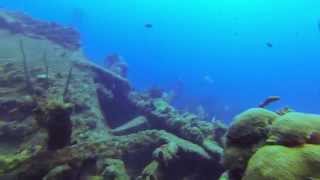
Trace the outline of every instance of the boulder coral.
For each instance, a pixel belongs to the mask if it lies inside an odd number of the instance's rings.
[[[250,160],[245,174],[243,180],[292,180],[315,179],[320,179],[320,145],[307,145],[300,147],[296,147],[292,148],[279,145],[271,145],[269,146],[265,146],[260,149],[254,154]]]
[[[310,114],[295,112],[291,112],[277,118],[276,122],[272,125],[269,137],[267,141],[271,144],[281,144],[287,146],[297,146],[302,145],[308,143],[312,144],[317,142],[313,141],[312,136],[320,132],[320,115]]]
[[[318,179],[320,175],[319,171],[320,165],[320,115],[295,112],[289,112],[279,115],[267,110],[257,109],[251,109],[235,117],[234,122],[228,130],[224,152],[223,160],[224,164],[228,171],[220,179],[228,177],[229,179],[258,180],[291,180]]]
[[[243,146],[245,146],[259,143],[262,140],[266,140],[271,125],[275,120],[278,116],[276,113],[260,108],[252,108],[238,115],[234,118],[233,122],[230,127],[227,134],[227,144]]]
[[[264,144],[267,138],[271,125],[275,120],[279,116],[275,113],[261,108],[252,108],[236,116],[227,133],[226,138],[223,157],[223,164],[225,168],[229,170],[229,174],[231,179],[241,179],[246,167],[248,161],[258,148]]]

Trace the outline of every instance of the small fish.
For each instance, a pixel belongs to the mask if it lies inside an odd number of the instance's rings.
[[[149,23],[148,23],[143,26],[146,28],[153,28],[153,25]]]
[[[295,111],[289,107],[284,107],[276,111],[277,114],[282,116],[283,115],[284,115],[290,112],[291,112]]]
[[[13,109],[8,112],[9,114],[13,114],[17,112],[18,112],[19,109],[17,108],[15,108]]]
[[[258,107],[263,108],[264,108],[269,105],[272,104],[272,103],[280,100],[280,96],[271,96],[267,97],[262,103],[260,103]]]
[[[209,75],[205,75],[203,78],[206,83],[209,84],[213,84],[215,82],[213,78]]]
[[[213,123],[217,121],[216,116],[213,116],[211,119],[212,124]]]
[[[273,46],[274,45],[270,42],[267,42],[266,45],[267,47],[272,48]]]
[[[71,25],[82,25],[85,21],[87,17],[87,15],[84,10],[85,9],[79,8],[75,8],[73,9],[72,9],[70,17],[71,17],[70,21]]]
[[[320,20],[319,18],[317,24],[318,30],[320,33]]]

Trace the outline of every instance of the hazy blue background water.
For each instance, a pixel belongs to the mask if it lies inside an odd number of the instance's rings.
[[[283,98],[274,108],[287,105],[299,111],[314,112],[320,113],[319,105],[320,97],[320,31],[317,24],[320,19],[320,1],[316,0],[155,0],[66,0],[0,0],[0,6],[10,9],[23,11],[37,18],[54,21],[76,27],[81,33],[85,52],[94,62],[101,63],[107,54],[115,52],[122,54],[129,64],[129,78],[137,89],[143,89],[154,85],[170,89],[180,86],[180,96],[176,104],[185,107],[195,107],[201,103],[213,115],[228,120],[235,114],[247,108],[255,106],[265,97],[271,95],[278,95]],[[154,28],[144,28],[145,23],[151,23]],[[265,43],[272,43],[273,47],[267,47]]]

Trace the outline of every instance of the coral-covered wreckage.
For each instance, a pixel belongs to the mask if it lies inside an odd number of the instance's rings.
[[[8,12],[1,10],[0,15],[0,180],[127,180],[131,179],[144,180],[199,180],[226,179],[237,180],[290,179],[320,179],[320,116],[293,112],[288,107],[276,113],[263,108],[270,103],[265,103],[257,108],[250,109],[237,116],[229,129],[219,122],[207,122],[193,114],[179,111],[170,105],[165,98],[151,92],[138,92],[133,89],[126,78],[127,67],[123,62],[121,67],[105,68],[90,62],[82,53],[79,35],[75,30],[52,23],[35,20],[21,13]]]
[[[135,92],[131,87],[127,79],[113,71],[91,63],[82,53],[78,33],[72,29],[63,27],[56,24],[35,20],[23,14],[19,13],[0,11],[0,18],[0,179],[9,180],[13,179],[30,180],[44,179],[49,180],[72,180],[115,179],[119,180],[134,179],[217,179],[224,170],[219,162],[222,155],[222,135],[227,129],[223,126],[202,121],[193,114],[178,112],[163,99],[159,98],[153,98],[147,93]]]

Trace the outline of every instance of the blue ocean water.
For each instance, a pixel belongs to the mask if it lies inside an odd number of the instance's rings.
[[[48,1],[40,0],[0,0],[0,7],[8,9],[21,11],[40,19],[54,21],[65,25],[72,26],[80,31],[85,52],[92,61],[102,64],[105,57],[111,53],[121,54],[129,64],[129,78],[135,88],[143,90],[155,86],[170,90],[176,90],[178,95],[175,104],[182,109],[194,110],[201,104],[211,116],[228,121],[236,114],[248,108],[256,106],[268,95],[280,95],[282,100],[271,108],[275,109],[284,106],[289,106],[298,111],[320,113],[319,103],[320,99],[320,31],[319,27],[320,15],[320,0],[221,0],[217,1],[207,0],[163,0],[159,1],[141,0],[92,0],[88,1],[72,0],[52,0]],[[152,28],[147,28],[145,24],[151,24]]]

